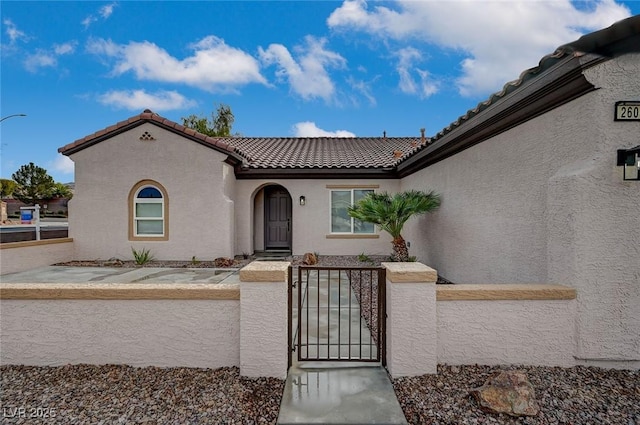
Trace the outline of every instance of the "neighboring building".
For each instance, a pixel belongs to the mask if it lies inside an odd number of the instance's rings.
[[[66,216],[68,213],[68,205],[69,199],[65,198],[54,198],[41,204],[41,213],[44,217],[44,213],[46,210],[47,215]],[[20,213],[20,208],[28,205],[20,201],[11,197],[8,197],[1,200],[6,203],[8,217],[19,217]]]
[[[147,247],[160,259],[210,258],[271,249],[291,250],[295,254],[314,251],[323,254],[385,254],[391,251],[390,237],[374,228],[354,222],[346,214],[346,207],[369,191],[434,190],[442,195],[442,206],[437,212],[408,222],[404,237],[411,242],[411,253],[453,281],[463,283],[562,283],[578,289],[578,305],[576,362],[588,364],[625,364],[640,367],[640,181],[624,181],[616,151],[640,145],[640,120],[613,120],[616,101],[640,101],[640,16],[635,16],[561,47],[497,93],[432,138],[210,138],[147,111],[59,149],[75,162],[75,196],[71,203],[70,236],[74,238],[77,258],[129,257],[131,247]]]

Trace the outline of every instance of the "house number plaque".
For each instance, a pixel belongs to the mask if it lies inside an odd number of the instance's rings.
[[[640,121],[640,101],[620,101],[615,103],[615,121]]]

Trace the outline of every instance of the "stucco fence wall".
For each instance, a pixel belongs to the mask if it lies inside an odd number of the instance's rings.
[[[31,241],[8,243],[0,244],[0,275],[5,274],[14,273],[66,261],[73,259],[74,251],[74,244],[72,238],[63,238],[38,241]]]
[[[238,288],[220,288],[216,285],[174,284],[4,284],[1,289],[1,337],[0,364],[48,365],[79,364],[124,364],[141,366],[214,368],[239,365],[240,302]]]
[[[0,284],[0,344],[0,364],[49,365],[78,364],[125,364],[141,366],[217,368],[227,366],[240,366],[242,375],[285,377],[287,368],[287,262],[254,262],[240,271],[241,283],[227,285],[203,284]],[[435,286],[436,272],[420,263],[389,263],[387,267],[388,336],[387,355],[391,376],[419,375],[436,372],[437,363],[460,364],[519,364],[572,366],[575,347],[575,290],[557,285],[471,285]]]
[[[575,365],[576,337],[575,333],[576,311],[576,291],[563,285],[523,284],[493,284],[489,285],[468,285],[438,286],[436,291],[437,303],[437,314],[438,362],[457,365],[470,364],[499,365],[504,363],[569,367]]]

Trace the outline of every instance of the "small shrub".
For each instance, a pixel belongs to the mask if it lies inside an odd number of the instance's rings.
[[[361,262],[373,264],[373,260],[367,255],[363,252],[362,253],[358,255],[358,260]]]
[[[415,256],[409,256],[408,261],[409,262],[417,262],[417,257]]]
[[[198,265],[200,263],[200,259],[199,261],[195,255],[193,257],[192,255],[191,264],[194,265]]]
[[[243,251],[242,254],[243,259],[249,259],[250,255],[250,253],[246,252]]]
[[[135,263],[138,265],[143,265],[149,262],[154,260],[154,256],[149,252],[151,251],[143,247],[143,249],[139,251],[132,247],[131,249],[133,254]]]

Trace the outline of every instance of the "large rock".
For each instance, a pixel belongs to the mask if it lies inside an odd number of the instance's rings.
[[[474,389],[470,391],[484,411],[495,413],[504,413],[513,416],[533,416],[537,415],[539,411],[539,407],[535,399],[535,392],[525,373],[520,371],[502,371],[491,376],[482,387]]]
[[[316,265],[317,263],[317,258],[315,254],[313,253],[309,253],[309,252],[304,254],[303,259],[302,261],[304,265]]]

